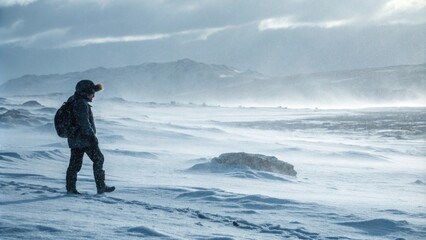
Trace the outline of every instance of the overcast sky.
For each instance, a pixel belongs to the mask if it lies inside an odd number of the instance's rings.
[[[0,82],[26,74],[42,74],[80,71],[99,66],[110,67],[140,64],[146,62],[164,62],[187,58],[207,63],[226,64],[243,70],[250,69],[271,75],[279,75],[407,64],[426,63],[426,0],[154,0],[0,0]]]

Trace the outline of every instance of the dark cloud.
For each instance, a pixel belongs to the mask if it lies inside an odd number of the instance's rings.
[[[54,73],[81,70],[98,66],[121,66],[153,61],[169,61],[187,57],[202,61],[227,64],[244,69],[249,68],[273,75],[401,64],[425,63],[426,8],[422,1],[406,0],[350,0],[346,1],[334,0],[323,1],[293,0],[286,1],[276,0],[208,0],[202,1],[188,0],[176,1],[172,0],[150,1],[122,0],[66,0],[62,1],[48,0],[33,1],[9,1],[15,4],[0,4],[0,82],[28,73]]]

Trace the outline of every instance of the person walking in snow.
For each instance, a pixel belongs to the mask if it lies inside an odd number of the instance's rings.
[[[77,175],[82,166],[84,153],[86,153],[93,163],[93,172],[98,194],[115,191],[115,187],[110,187],[105,184],[105,172],[103,169],[104,157],[98,145],[98,140],[96,136],[96,129],[92,112],[89,102],[92,102],[96,92],[103,90],[102,84],[95,84],[89,80],[81,80],[76,85],[74,95],[69,98],[67,102],[71,103],[72,109],[71,133],[68,139],[68,144],[71,151],[71,155],[69,165],[66,174],[66,189],[68,194],[80,194],[77,190],[76,185],[77,179]]]

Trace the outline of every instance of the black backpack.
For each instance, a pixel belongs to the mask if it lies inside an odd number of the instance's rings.
[[[54,123],[57,134],[59,137],[66,138],[70,137],[72,133],[72,123],[73,113],[72,102],[67,102],[62,103],[62,105],[57,111],[54,118]]]

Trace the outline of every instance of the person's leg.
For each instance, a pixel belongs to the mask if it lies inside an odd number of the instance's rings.
[[[77,173],[81,170],[83,159],[84,154],[84,150],[83,149],[73,148],[75,149],[71,149],[71,155],[69,164],[66,175],[66,188],[68,193],[75,193],[79,194],[76,188],[77,177]]]
[[[84,149],[86,153],[89,157],[93,163],[93,171],[96,181],[96,176],[99,176],[103,171],[104,156],[103,155],[100,150],[98,145],[94,145],[96,146],[89,147]]]
[[[109,187],[105,185],[105,173],[103,169],[104,157],[100,150],[98,145],[95,146],[84,149],[86,153],[92,161],[93,163],[93,171],[97,189],[99,194],[100,193],[107,192],[112,192],[116,188],[112,187]]]

